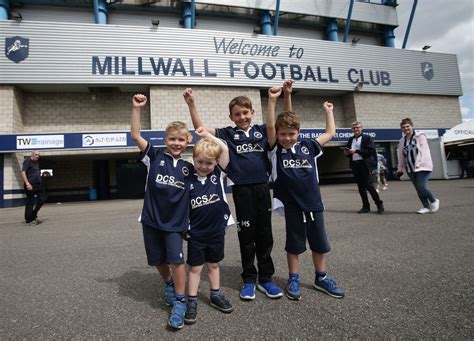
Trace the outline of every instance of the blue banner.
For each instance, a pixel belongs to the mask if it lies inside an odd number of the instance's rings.
[[[130,132],[124,131],[122,132],[88,132],[36,134],[16,134],[0,135],[0,153],[17,152],[37,150],[83,150],[129,148],[136,146],[130,136]],[[377,142],[394,142],[399,140],[402,135],[400,129],[364,129],[364,134],[369,134]],[[149,141],[155,146],[164,146],[164,142],[165,130],[157,130],[155,131],[141,131],[142,136]],[[335,129],[337,130],[332,142],[346,142],[352,135],[351,129]],[[300,138],[317,138],[320,134],[324,133],[324,129],[301,129],[300,134]],[[429,138],[434,138],[442,136],[447,129],[445,128],[416,129],[427,133]],[[193,144],[199,139],[193,134]]]

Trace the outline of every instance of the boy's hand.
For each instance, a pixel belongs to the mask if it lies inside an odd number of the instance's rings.
[[[192,88],[186,88],[184,92],[183,93],[183,97],[185,101],[188,105],[193,104],[195,99],[194,97]]]
[[[209,138],[209,136],[212,136],[204,127],[200,127],[195,130],[196,135],[197,135],[202,138]]]
[[[294,80],[286,80],[283,84],[283,90],[285,94],[290,94],[292,93],[292,89],[293,85],[295,82]]]
[[[327,111],[332,111],[334,107],[333,104],[327,101],[325,103],[324,101],[323,108]]]
[[[145,106],[147,102],[147,98],[145,95],[141,94],[137,94],[133,96],[132,100],[133,104],[133,107],[141,108],[141,107]]]
[[[268,95],[270,100],[276,100],[281,95],[282,91],[281,87],[273,87],[268,90]]]

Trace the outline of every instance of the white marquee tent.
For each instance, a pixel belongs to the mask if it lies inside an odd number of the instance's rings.
[[[467,145],[474,144],[474,120],[470,120],[457,125],[450,129],[446,131],[442,138],[443,143],[446,145],[454,145],[463,146]]]
[[[470,120],[457,125],[446,131],[441,140],[444,145],[445,155],[446,153],[445,164],[445,169],[447,178],[456,178],[461,174],[460,160],[463,154],[467,156],[468,160],[474,158],[474,120]]]

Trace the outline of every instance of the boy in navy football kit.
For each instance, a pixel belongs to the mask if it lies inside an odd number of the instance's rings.
[[[266,123],[272,167],[272,178],[274,182],[274,210],[278,213],[284,213],[286,226],[286,243],[285,247],[289,271],[289,279],[285,293],[288,298],[294,300],[300,300],[301,294],[299,287],[299,255],[306,250],[306,239],[311,249],[315,273],[314,287],[333,297],[340,298],[344,297],[344,291],[337,287],[335,280],[326,276],[325,254],[331,250],[325,231],[323,212],[324,208],[321,198],[318,171],[316,160],[323,152],[321,147],[330,141],[335,133],[335,127],[332,104],[326,101],[323,106],[326,114],[326,128],[324,133],[314,140],[308,139],[297,141],[300,131],[300,122],[298,117],[294,112],[288,111],[282,112],[274,122],[275,108],[276,102],[282,91],[280,88],[271,88],[268,93],[269,99]],[[291,96],[293,82],[284,85],[285,98]]]
[[[229,154],[228,149],[224,142],[218,139],[201,127],[196,130],[196,134],[202,138],[193,148],[193,157],[194,169],[190,176],[190,200],[191,204],[190,215],[190,225],[187,233],[188,253],[187,262],[189,266],[188,279],[188,299],[185,320],[187,324],[195,323],[197,316],[197,296],[201,273],[206,262],[210,291],[210,305],[225,313],[233,312],[233,307],[220,291],[220,272],[218,262],[222,261],[224,257],[225,228],[234,223],[225,195],[223,181],[225,175],[224,171],[229,163]]]
[[[244,283],[239,297],[245,300],[253,300],[255,296],[255,288],[258,279],[258,288],[271,298],[279,298],[284,294],[271,279],[274,272],[274,266],[271,256],[271,251],[273,247],[273,239],[271,225],[271,200],[268,183],[269,173],[269,162],[267,157],[268,143],[265,125],[250,125],[255,112],[249,99],[244,96],[240,96],[233,99],[229,105],[229,118],[235,123],[235,127],[228,127],[219,129],[205,128],[209,133],[225,141],[229,147],[230,161],[228,168],[228,178],[233,184],[233,197],[235,205],[237,218],[238,234],[243,272],[242,277]],[[190,111],[194,128],[203,127],[195,105],[192,89],[186,89],[183,95]],[[257,260],[258,272],[254,264],[256,256]]]
[[[142,153],[141,160],[148,168],[143,209],[140,218],[143,228],[144,241],[148,264],[157,268],[166,285],[165,290],[166,304],[173,306],[168,323],[169,327],[180,329],[184,324],[185,306],[185,266],[183,256],[183,243],[182,236],[189,226],[189,175],[193,168],[191,164],[181,159],[181,155],[193,138],[184,123],[178,121],[170,123],[166,129],[165,143],[167,149],[155,148],[140,135],[140,111],[147,101],[146,96],[138,94],[133,96],[133,106],[131,124],[131,136]]]

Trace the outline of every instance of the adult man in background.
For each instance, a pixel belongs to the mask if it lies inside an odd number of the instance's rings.
[[[41,223],[41,221],[37,219],[38,212],[46,200],[47,197],[44,185],[42,181],[39,163],[40,154],[39,151],[33,151],[30,157],[26,159],[23,163],[21,174],[24,184],[26,194],[25,219],[27,225],[37,225]]]
[[[363,206],[357,213],[366,213],[370,212],[370,205],[367,193],[368,190],[377,207],[377,213],[382,213],[384,210],[383,202],[380,198],[373,184],[372,177],[373,173],[377,171],[378,160],[374,142],[371,136],[362,133],[363,129],[361,122],[356,121],[352,123],[352,130],[354,135],[349,139],[344,150],[344,153],[350,160],[349,164],[355,178],[362,201]]]

